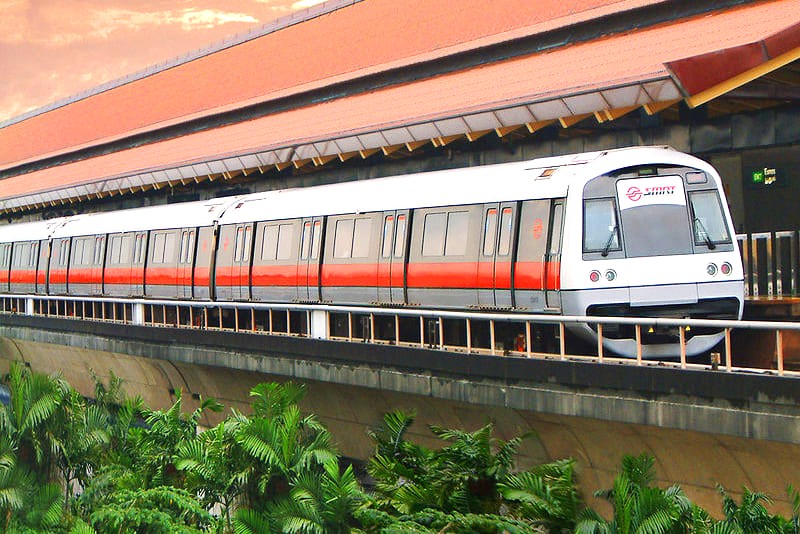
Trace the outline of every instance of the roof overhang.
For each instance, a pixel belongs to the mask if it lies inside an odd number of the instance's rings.
[[[13,212],[209,180],[226,179],[253,171],[324,165],[330,161],[415,150],[429,143],[440,148],[458,139],[475,140],[485,135],[503,136],[522,129],[530,133],[554,124],[566,129],[584,120],[611,121],[640,108],[653,115],[681,100],[695,107],[800,58],[800,12],[790,15],[768,12],[769,4],[761,4],[762,17],[755,17],[745,8],[615,36],[323,102],[238,123],[7,178],[3,182],[0,211]],[[703,35],[703,39],[686,39],[686,35]]]

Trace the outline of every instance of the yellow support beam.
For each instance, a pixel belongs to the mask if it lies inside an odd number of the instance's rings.
[[[586,113],[584,114],[575,115],[559,118],[558,120],[562,128],[568,128],[593,115],[593,113]]]
[[[518,125],[508,126],[505,127],[495,128],[495,131],[498,137],[502,138],[511,133],[518,130],[524,126],[522,123]]]
[[[471,142],[473,142],[482,137],[493,131],[492,129],[486,129],[488,130],[476,131],[468,132],[466,135],[467,139]]]
[[[292,166],[292,162],[290,161],[286,161],[288,162],[280,162],[275,164],[275,168],[279,171],[283,171],[287,168]]]
[[[387,156],[403,148],[405,148],[405,144],[394,144],[396,145],[382,146],[381,149],[382,151],[385,156]]]
[[[556,122],[554,118],[553,120],[536,121],[525,124],[530,134],[534,133]]]
[[[340,162],[344,162],[354,157],[360,153],[357,151],[351,151],[353,152],[339,153],[338,156]]]
[[[324,156],[320,156],[313,158],[313,162],[315,166],[323,166],[331,161],[335,159],[337,159],[337,155],[328,155]]]
[[[633,105],[620,108],[609,109],[605,110],[598,111],[594,113],[595,117],[599,123],[615,120],[633,111],[639,107],[638,105]]]
[[[797,47],[758,66],[748,70],[725,81],[700,92],[695,95],[686,98],[687,105],[691,108],[695,108],[760,77],[800,59],[800,47]]]
[[[440,148],[446,146],[446,145],[463,137],[463,134],[456,134],[456,135],[436,137],[431,140],[434,146]]]
[[[366,159],[371,156],[380,151],[378,150],[380,149],[366,149],[362,150],[359,150],[359,153],[362,158],[362,159]]]
[[[405,145],[408,151],[411,152],[431,142],[429,141],[431,140],[419,140],[421,141],[416,141],[406,142]]]
[[[644,103],[643,107],[646,113],[651,116],[656,114],[672,106],[680,101],[680,99],[675,99],[673,100],[664,101],[645,104]]]
[[[304,159],[295,160],[294,159],[293,164],[297,170],[303,167],[312,161],[312,159],[311,158],[308,158]]]

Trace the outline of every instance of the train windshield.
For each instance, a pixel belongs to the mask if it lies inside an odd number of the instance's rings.
[[[585,253],[598,254],[602,257],[638,257],[689,254],[713,251],[719,244],[731,244],[731,237],[718,193],[715,189],[693,190],[687,191],[681,175],[663,175],[643,178],[629,178],[616,181],[616,197],[586,199],[584,206],[584,224],[583,248]]]
[[[675,175],[623,180],[617,181],[617,188],[626,254],[629,257],[687,254],[692,254],[692,235],[687,214],[686,198],[682,178]]]
[[[722,209],[719,197],[715,190],[690,192],[689,196],[695,244],[697,246],[705,246],[713,250],[716,245],[730,243],[731,239]]]

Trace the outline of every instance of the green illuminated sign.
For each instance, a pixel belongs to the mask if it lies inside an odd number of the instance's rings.
[[[777,173],[775,168],[763,168],[752,172],[752,183],[755,185],[771,185],[777,182]]]

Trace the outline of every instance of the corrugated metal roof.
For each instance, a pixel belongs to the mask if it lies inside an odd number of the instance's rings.
[[[84,146],[89,146],[185,120],[291,95],[340,82],[528,35],[532,35],[603,16],[667,1],[663,0],[538,0],[534,2],[527,0],[370,0],[366,2],[343,1],[327,3],[311,13],[303,23],[270,27],[266,35],[254,37],[234,46],[222,45],[190,56],[191,61],[157,66],[145,77],[136,76],[91,96],[0,129],[0,169],[10,168],[24,162]]]
[[[759,61],[739,64],[739,72],[772,61],[772,54],[796,53],[800,48],[800,14],[794,0],[751,4],[741,8],[618,35],[489,64],[276,113],[264,117],[8,178],[2,181],[0,210],[12,210],[31,205],[46,205],[73,198],[88,198],[176,183],[217,178],[240,170],[324,161],[333,157],[424,142],[445,143],[448,137],[511,128],[522,125],[532,130],[549,121],[560,120],[565,127],[591,113],[600,121],[643,105],[655,105],[692,95],[681,91],[680,86],[702,92],[721,80],[714,78],[689,82],[688,73],[707,58],[728,53],[734,58],[755,44],[766,51]],[[725,74],[735,77],[736,69]]]

